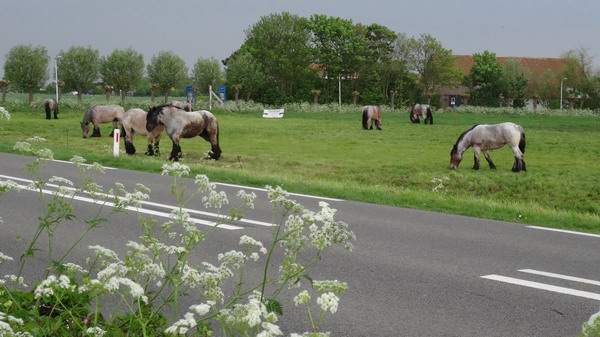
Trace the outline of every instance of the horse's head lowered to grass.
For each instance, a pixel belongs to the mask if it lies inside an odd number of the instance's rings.
[[[490,125],[486,124],[481,124],[475,125],[461,134],[454,145],[450,153],[450,169],[456,169],[462,160],[463,154],[469,147],[473,147],[474,157],[474,164],[473,169],[479,170],[479,153],[483,151],[485,157],[491,169],[497,168],[492,161],[488,151],[494,149],[500,148],[506,144],[510,146],[513,152],[515,160],[512,169],[513,172],[526,171],[526,165],[523,159],[526,145],[524,129],[519,125],[509,122],[504,123]]]

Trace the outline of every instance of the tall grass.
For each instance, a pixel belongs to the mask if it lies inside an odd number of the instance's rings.
[[[182,140],[183,162],[191,167],[194,173],[207,174],[212,180],[258,186],[279,185],[290,191],[377,203],[600,233],[600,118],[597,112],[562,110],[531,113],[527,110],[468,108],[434,112],[435,125],[411,124],[408,118],[408,108],[384,108],[383,131],[366,131],[361,128],[360,107],[331,105],[286,104],[284,119],[263,119],[261,104],[229,102],[226,106],[212,109],[220,122],[220,138],[223,156],[219,161],[205,160],[210,145],[199,138]],[[0,122],[0,151],[10,152],[15,141],[37,135],[48,139],[56,157],[66,159],[75,154],[86,153],[86,158],[106,165],[157,172],[167,159],[171,144],[166,136],[161,144],[163,157],[149,158],[142,155],[112,157],[112,141],[107,137],[82,140],[79,125],[85,107],[71,106],[66,101],[61,104],[60,120],[45,121],[41,105],[7,105],[12,115],[11,121]],[[459,134],[475,123],[495,123],[511,121],[522,125],[526,129],[527,147],[525,155],[528,171],[517,174],[510,171],[513,159],[511,150],[505,148],[490,152],[498,169],[492,171],[484,163],[479,171],[472,171],[471,150],[467,152],[458,170],[448,170],[450,150]],[[152,104],[148,98],[125,103],[144,107]],[[139,152],[143,152],[146,140],[138,136],[134,143]],[[108,135],[110,126],[104,125],[102,135]],[[207,108],[202,101],[195,108]]]

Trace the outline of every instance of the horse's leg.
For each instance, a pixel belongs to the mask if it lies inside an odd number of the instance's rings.
[[[203,131],[199,136],[211,143],[211,151],[209,155],[211,159],[217,160],[220,158],[221,152],[222,152],[218,143],[218,131],[215,133],[211,134],[210,135],[208,131]]]
[[[173,146],[172,149],[169,159],[169,160],[174,161],[178,161],[181,156],[181,149],[179,145],[179,138],[177,137],[172,137]]]
[[[92,137],[101,137],[101,134],[99,126],[97,124],[93,124],[93,132],[91,136]]]
[[[515,157],[515,161],[513,165],[512,170],[514,172],[526,171],[526,166],[525,162],[522,157],[516,156]]]
[[[486,150],[487,151],[483,151],[485,159],[486,159],[490,167],[490,169],[496,169],[496,167],[492,161],[488,151]]]
[[[114,137],[114,129],[118,128],[116,127],[118,126],[116,121],[113,121],[113,127],[110,134],[109,133],[109,137]]]
[[[51,113],[50,108],[47,104],[45,107],[46,117],[46,119],[51,119]]]
[[[376,121],[376,126],[378,130],[382,130],[381,126],[381,122],[378,118]]]
[[[54,110],[54,119],[58,119],[58,115],[59,111],[58,105]]]
[[[133,144],[134,136],[135,134],[133,130],[131,130],[127,135],[125,138],[125,145],[126,153],[130,155],[131,155],[135,154],[136,150],[134,145]]]
[[[154,155],[156,156],[160,156],[159,144],[160,142],[161,137],[161,133],[158,133],[160,134],[154,136]]]
[[[524,156],[520,149],[516,146],[512,147],[512,148],[514,155],[515,161],[513,165],[512,170],[514,172],[520,172],[521,170],[526,171],[526,168],[525,163],[523,158]]]
[[[479,168],[479,155],[481,148],[477,146],[473,146],[474,158],[474,164],[473,168],[474,170],[478,170]]]

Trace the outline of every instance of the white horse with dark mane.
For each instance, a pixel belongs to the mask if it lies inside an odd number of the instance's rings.
[[[490,125],[486,124],[477,124],[461,134],[452,149],[450,154],[451,158],[450,165],[450,169],[456,169],[459,165],[462,159],[463,154],[469,147],[473,147],[474,157],[474,164],[473,169],[479,170],[479,155],[482,151],[491,169],[496,168],[491,159],[488,150],[496,149],[508,144],[513,152],[515,161],[512,170],[513,172],[526,171],[526,165],[523,158],[524,156],[526,143],[524,129],[519,125],[509,122],[504,123]]]

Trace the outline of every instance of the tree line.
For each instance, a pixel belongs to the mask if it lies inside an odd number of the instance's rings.
[[[499,64],[495,54],[488,51],[473,55],[474,65],[467,77],[456,67],[455,56],[431,35],[423,34],[417,37],[408,37],[379,24],[365,25],[337,17],[316,14],[307,18],[285,12],[263,16],[257,23],[245,30],[245,40],[241,46],[221,63],[213,58],[197,60],[190,72],[184,60],[171,51],[162,51],[152,57],[149,64],[144,64],[143,55],[131,48],[114,50],[110,55],[103,57],[92,47],[74,46],[65,51],[60,51],[55,60],[59,70],[59,87],[77,91],[80,99],[84,91],[100,86],[108,95],[114,91],[120,92],[124,101],[126,91],[139,91],[162,95],[166,103],[173,89],[192,84],[200,93],[207,93],[209,86],[225,85],[233,99],[252,100],[267,104],[307,101],[318,103],[350,103],[408,105],[417,102],[439,103],[439,86],[466,84],[469,88],[469,104],[495,107],[505,101],[514,106],[522,106],[525,98],[535,98],[547,103],[558,97],[560,79],[569,78],[567,98],[578,101],[582,108],[598,108],[600,81],[598,70],[592,68],[592,59],[584,48],[565,52],[565,68],[557,72],[549,70],[541,74],[531,72],[516,59]],[[17,45],[8,52],[4,66],[5,77],[0,83],[4,97],[9,86],[14,90],[28,92],[31,102],[34,90],[44,86],[48,78],[48,69],[54,69],[45,46]]]

